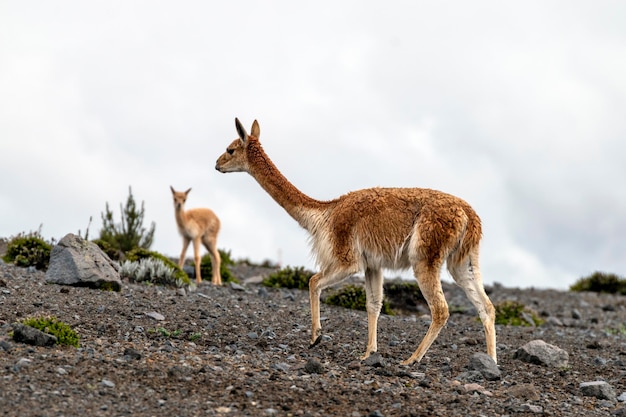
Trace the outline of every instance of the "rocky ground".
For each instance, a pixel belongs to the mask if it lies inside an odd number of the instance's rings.
[[[503,288],[497,285],[489,289],[492,301],[517,300],[533,308],[548,321],[540,327],[497,326],[500,378],[489,381],[467,370],[473,354],[486,351],[482,329],[460,289],[445,283],[445,292],[453,312],[448,323],[421,363],[406,367],[398,364],[412,353],[428,327],[428,317],[422,313],[381,317],[379,325],[379,355],[367,363],[358,360],[366,345],[367,327],[365,313],[322,304],[324,340],[316,347],[309,350],[310,318],[307,293],[299,290],[267,289],[251,280],[240,286],[203,285],[188,293],[155,286],[125,284],[120,293],[47,284],[43,272],[0,263],[0,414],[15,416],[418,416],[582,416],[626,415],[626,297],[602,294]],[[71,326],[80,336],[80,347],[38,347],[16,342],[10,337],[11,323],[36,315],[53,315]],[[528,363],[516,358],[516,350],[532,340],[542,340],[569,352],[569,366],[556,368]],[[614,391],[611,395],[586,395],[580,383],[603,381]],[[241,278],[249,278],[243,269],[237,271]]]

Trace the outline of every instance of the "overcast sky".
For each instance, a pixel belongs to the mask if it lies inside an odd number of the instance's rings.
[[[233,257],[260,262],[266,259],[314,269],[305,232],[246,173],[221,174],[214,169],[216,159],[236,136],[235,116],[249,129],[254,118],[260,122],[262,145],[279,169],[303,192],[317,199],[330,199],[353,190],[375,186],[431,187],[465,198],[483,220],[482,267],[484,281],[508,286],[566,288],[580,277],[599,270],[626,275],[626,3],[619,1],[324,1],[14,1],[0,0],[0,236],[8,237],[40,228],[45,238],[61,239],[66,233],[84,233],[92,216],[89,238],[97,237],[107,201],[120,221],[119,205],[127,199],[129,185],[137,202],[145,202],[146,223],[157,223],[153,250],[175,257],[181,250],[169,185],[180,190],[192,188],[186,207],[211,207],[223,221],[218,248],[230,250]]]

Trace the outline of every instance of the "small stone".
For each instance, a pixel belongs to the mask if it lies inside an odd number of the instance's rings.
[[[316,360],[314,359],[309,359],[306,364],[304,368],[305,371],[310,374],[321,374],[325,372],[325,370],[322,364]]]
[[[540,396],[536,388],[533,384],[518,384],[520,385],[515,385],[511,387],[507,390],[507,394],[515,398],[520,398],[528,400],[539,400]]]
[[[468,383],[463,386],[466,391],[471,393],[474,392],[480,392],[484,390],[485,389],[482,385],[475,383]]]
[[[611,385],[604,381],[594,381],[590,382],[584,382],[580,384],[580,388],[583,395],[612,401],[616,401],[616,395]]]
[[[384,367],[385,365],[384,361],[382,357],[379,353],[375,352],[376,353],[373,353],[363,361],[365,365],[373,367]]]
[[[11,345],[8,341],[4,340],[0,340],[0,349],[1,347],[4,351],[9,352],[11,349]]]
[[[290,368],[291,367],[287,364],[283,362],[280,362],[280,363],[272,365],[271,367],[278,370],[285,372],[288,372]]]
[[[18,322],[11,325],[14,333],[13,338],[16,342],[29,344],[36,346],[51,346],[57,343],[57,338],[54,336]]]
[[[102,385],[109,388],[113,388],[115,387],[115,383],[112,382],[112,381],[105,379],[104,378],[101,382]]]
[[[158,321],[162,321],[166,319],[165,318],[162,314],[155,312],[149,312],[144,314],[149,317]]]
[[[521,404],[518,411],[528,413],[539,414],[543,414],[543,408],[540,406],[525,403],[527,404]]]
[[[20,358],[13,367],[14,370],[16,371],[20,371],[22,368],[30,366],[30,364],[33,362],[29,359],[25,358]]]
[[[493,381],[501,379],[501,372],[494,360],[488,355],[484,353],[476,353],[470,358],[469,369],[474,370],[480,372],[485,379],[489,381]]]
[[[546,324],[552,326],[559,327],[563,327],[564,325],[562,321],[556,317],[554,316],[548,316],[546,320]]]
[[[140,352],[132,348],[128,348],[124,350],[123,356],[129,360],[140,360],[142,356]]]
[[[518,349],[515,354],[515,358],[523,361],[529,363],[551,367],[560,368],[568,367],[569,355],[566,351],[555,346],[547,343],[542,340],[533,340]]]
[[[245,291],[246,289],[242,285],[232,282],[230,282],[230,288],[236,291]]]

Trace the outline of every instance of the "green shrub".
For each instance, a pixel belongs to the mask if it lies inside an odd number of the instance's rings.
[[[279,264],[269,259],[264,259],[261,263],[257,263],[252,261],[248,258],[242,258],[244,259],[240,259],[235,263],[250,266],[255,266],[262,267],[266,268],[279,269]]]
[[[597,271],[587,277],[582,277],[574,284],[570,286],[570,290],[578,292],[585,291],[604,293],[618,294],[626,295],[626,279],[622,278],[615,274]]]
[[[136,248],[126,254],[126,260],[120,265],[120,276],[134,282],[148,282],[154,284],[170,286],[178,288],[191,285],[191,282],[187,274],[176,264],[168,258],[156,252],[141,248]]]
[[[303,267],[297,267],[293,268],[288,266],[276,272],[271,274],[261,282],[262,284],[269,287],[280,288],[285,288],[307,290],[309,286],[309,280],[315,274],[312,272],[307,270]]]
[[[397,280],[384,282],[384,292],[386,300],[389,302],[391,309],[395,311],[398,310],[413,312],[417,311],[418,302],[424,304],[426,303],[417,283],[413,281]]]
[[[221,279],[223,283],[228,282],[232,282],[239,283],[238,279],[232,274],[229,267],[236,264],[231,257],[230,251],[218,250],[221,259],[220,266],[220,271]],[[208,277],[212,277],[212,264],[211,259],[208,253],[201,258],[201,263],[200,268],[203,279],[207,279]]]
[[[324,303],[356,310],[366,311],[366,293],[364,287],[353,285],[348,285],[332,293],[323,300]],[[389,315],[393,315],[394,314],[388,302],[385,298],[381,309],[381,313]]]
[[[155,231],[155,223],[152,222],[151,227],[147,230],[143,227],[144,215],[145,211],[143,201],[139,210],[132,194],[132,190],[129,186],[129,195],[124,208],[120,203],[121,219],[121,223],[116,223],[112,212],[107,201],[105,213],[101,213],[103,225],[98,238],[108,243],[111,247],[124,253],[132,250],[138,247],[142,248],[149,249],[152,243]]]
[[[49,317],[34,317],[25,319],[21,322],[25,325],[32,327],[56,337],[57,339],[57,344],[79,347],[79,336],[70,326],[58,320],[57,318],[51,316]]]
[[[539,317],[537,313],[523,304],[515,301],[504,301],[494,305],[496,317],[495,320],[495,324],[519,326],[532,326],[524,316],[531,319],[537,327],[545,322]]]
[[[117,261],[121,261],[125,259],[124,253],[118,249],[114,248],[109,242],[101,239],[94,239],[92,242],[98,246],[111,260]]]
[[[8,263],[13,263],[20,267],[28,267],[32,266],[39,270],[45,270],[48,268],[52,246],[43,239],[39,232],[31,232],[27,234],[19,234],[8,241],[7,246],[6,253],[3,257],[3,260]]]

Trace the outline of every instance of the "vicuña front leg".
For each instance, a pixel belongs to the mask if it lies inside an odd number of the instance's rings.
[[[377,324],[383,302],[383,277],[382,270],[378,269],[377,270],[367,269],[365,273],[366,309],[368,318],[368,340],[365,354],[360,358],[363,360],[370,356],[370,354],[377,352]]]
[[[193,239],[194,259],[195,264],[196,280],[197,284],[200,284],[202,282],[201,271],[201,267],[200,244],[200,238]]]
[[[321,272],[314,275],[310,278],[309,283],[310,302],[312,326],[311,335],[311,348],[317,345],[321,340],[322,336],[320,314],[320,298],[322,290],[340,282],[349,276],[353,273],[357,272],[357,270],[350,269],[342,270],[328,273]]]
[[[183,268],[185,260],[186,253],[189,245],[190,243],[190,239],[184,238],[183,239],[183,246],[180,257],[179,258],[179,267],[182,268]]]
[[[310,347],[314,347],[320,342],[321,338],[320,302],[321,289],[319,287],[319,282],[322,277],[321,272],[312,276],[309,281],[310,304],[312,325],[311,334],[311,340]]]

